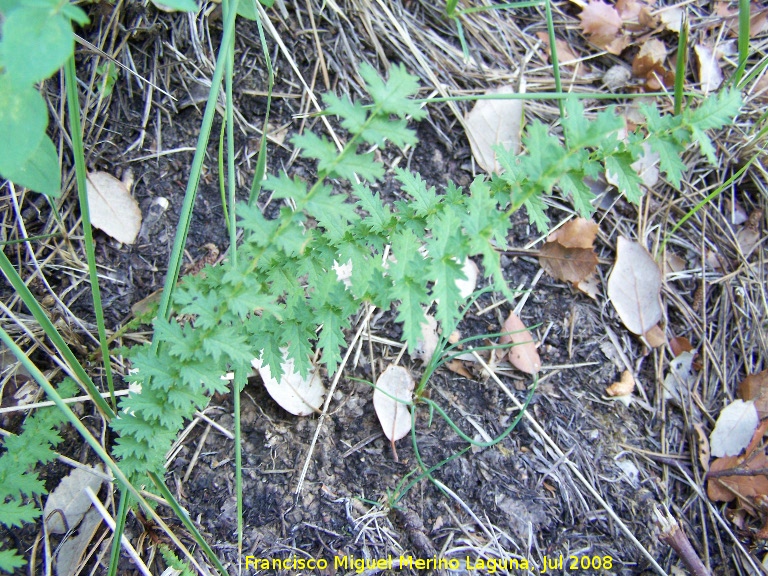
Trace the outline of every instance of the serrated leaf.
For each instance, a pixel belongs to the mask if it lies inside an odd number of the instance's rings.
[[[6,550],[0,550],[0,569],[12,574],[16,569],[25,565],[26,561],[23,557],[18,555],[16,550],[10,549]]]
[[[351,150],[347,150],[343,155],[339,157],[337,162],[332,166],[327,167],[329,175],[333,176],[337,176],[351,181],[355,181],[355,174],[361,178],[372,182],[381,179],[384,175],[384,168],[380,163],[375,161],[375,157],[373,152],[359,154]],[[324,169],[320,165],[319,169]]]
[[[322,99],[326,106],[326,111],[332,114],[339,116],[342,120],[341,124],[345,129],[354,134],[360,132],[364,127],[368,114],[363,105],[358,102],[352,102],[348,95],[344,95],[340,98],[330,92],[323,95]]]
[[[575,210],[583,217],[588,218],[595,212],[596,208],[592,205],[592,201],[597,197],[584,182],[585,175],[579,172],[571,171],[563,175],[559,183],[560,187],[564,193],[571,195]]]
[[[434,209],[439,201],[434,186],[428,188],[420,174],[397,168],[396,173],[397,180],[401,182],[403,191],[410,195],[414,200],[412,204],[414,209],[414,213],[419,216],[428,216]]]
[[[408,74],[404,66],[396,64],[390,67],[388,80],[384,82],[379,76],[373,67],[364,62],[360,68],[360,75],[365,80],[367,90],[380,110],[389,114],[395,114],[401,118],[408,116],[418,119],[425,117],[426,111],[422,110],[419,104],[409,98],[417,94],[419,89],[419,79],[415,76]]]
[[[648,143],[651,149],[658,154],[660,167],[675,188],[679,189],[683,174],[687,169],[686,164],[681,160],[680,155],[685,149],[672,138],[668,136],[656,136],[652,134],[648,139]]]
[[[14,499],[7,501],[0,501],[0,523],[8,528],[15,527],[21,528],[24,523],[33,522],[41,516],[41,511],[32,503],[23,503]]]
[[[632,167],[634,161],[628,152],[619,152],[605,158],[606,179],[617,187],[627,198],[631,202],[638,204],[643,195],[639,185],[643,182]]]
[[[576,97],[571,97],[566,100],[566,110],[567,114],[563,122],[568,147],[573,150],[584,148],[595,148],[605,144],[605,139],[615,135],[620,130],[624,128],[624,121],[617,115],[612,107],[598,114],[591,122],[585,115],[583,104]]]
[[[692,137],[695,142],[698,143],[700,149],[703,154],[712,165],[718,165],[715,148],[711,140],[707,134],[696,126],[692,126]]]
[[[367,185],[357,183],[353,185],[353,193],[358,199],[358,205],[370,215],[363,219],[364,224],[373,232],[380,233],[388,231],[392,220],[392,215],[388,206],[383,204],[379,196],[373,193]]]
[[[262,185],[263,189],[273,191],[273,197],[281,199],[291,199],[299,201],[305,198],[307,194],[307,183],[298,177],[290,178],[285,171],[281,171],[279,176],[269,175]]]
[[[734,89],[730,89],[722,91],[713,97],[706,98],[699,107],[692,111],[686,110],[685,117],[692,128],[698,128],[699,130],[718,129],[726,125],[731,123],[740,110],[742,103],[741,95],[739,91]]]
[[[390,365],[379,377],[376,382],[373,397],[374,408],[378,417],[384,433],[390,441],[394,442],[406,436],[410,431],[412,424],[411,414],[409,408],[412,399],[415,382],[409,371],[401,366]]]

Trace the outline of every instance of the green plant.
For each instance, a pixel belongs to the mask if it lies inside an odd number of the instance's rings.
[[[0,523],[7,528],[20,528],[23,524],[35,521],[42,513],[35,503],[33,499],[47,492],[34,469],[38,464],[47,464],[56,458],[55,448],[62,440],[57,430],[66,420],[66,416],[54,407],[40,409],[26,419],[20,434],[7,436],[2,444],[4,452],[0,457]],[[26,564],[24,559],[16,554],[15,549],[0,550],[0,570],[10,572]],[[66,378],[58,387],[59,394],[64,397],[71,397],[78,389],[73,379]]]
[[[543,231],[548,225],[543,198],[557,188],[571,196],[579,213],[592,214],[592,194],[583,179],[609,170],[628,199],[637,203],[642,196],[641,181],[631,165],[645,155],[645,145],[661,154],[661,169],[676,186],[685,167],[678,156],[692,135],[708,157],[713,157],[711,145],[703,130],[723,125],[737,113],[741,99],[737,92],[727,91],[678,117],[662,116],[650,105],[642,108],[648,120],[647,133],[639,130],[622,139],[623,120],[611,108],[589,119],[578,99],[568,99],[562,124],[565,143],[540,122],[531,123],[523,140],[529,152],[518,156],[498,149],[504,173],[489,180],[478,176],[466,191],[450,182],[440,194],[417,174],[397,169],[395,176],[403,198],[389,207],[370,187],[384,178],[384,168],[366,148],[390,142],[400,147],[417,143],[414,132],[406,126],[408,116],[418,119],[425,114],[411,98],[418,90],[418,80],[396,65],[385,83],[368,65],[360,68],[372,103],[367,106],[332,94],[324,96],[327,112],[338,116],[349,137],[343,149],[310,132],[292,139],[305,158],[317,161],[317,179],[310,183],[284,173],[269,177],[263,185],[275,198],[290,201],[275,218],[266,218],[255,203],[240,203],[236,211],[245,239],[221,266],[205,269],[202,275],[185,279],[174,294],[173,309],[193,320],[183,323],[175,319],[156,318],[154,344],[132,349],[131,360],[143,392],[126,397],[112,426],[120,435],[115,450],[129,476],[162,469],[163,455],[183,423],[213,392],[227,389],[221,376],[231,369],[242,384],[254,358],[261,358],[275,375],[281,374],[285,354],[294,360],[300,372],[307,373],[316,350],[331,375],[338,369],[351,316],[365,302],[387,310],[394,304],[410,350],[419,339],[426,308],[437,302],[435,316],[446,334],[456,326],[462,299],[454,281],[463,277],[460,265],[466,257],[481,255],[485,272],[499,290],[508,292],[501,268],[499,250],[505,248],[513,212],[524,206],[533,222]],[[336,278],[335,265],[352,262],[351,284],[347,286]]]

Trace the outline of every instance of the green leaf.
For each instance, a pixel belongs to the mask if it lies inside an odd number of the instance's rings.
[[[326,186],[321,186],[305,204],[306,212],[317,220],[325,230],[326,239],[333,244],[339,244],[349,230],[350,223],[360,220],[352,204],[346,203],[346,195],[331,195],[333,188]]]
[[[540,233],[545,233],[549,228],[549,219],[545,213],[546,206],[540,196],[532,196],[523,203],[531,223],[535,225]]]
[[[587,148],[594,148],[604,145],[604,140],[611,137],[615,138],[616,133],[624,127],[624,122],[615,112],[613,107],[598,114],[595,119],[590,121],[585,115],[582,102],[574,97],[569,97],[566,102],[567,115],[563,122],[568,147],[572,149]]]
[[[340,98],[333,93],[325,93],[322,98],[327,107],[325,111],[338,116],[342,119],[341,125],[352,134],[359,133],[364,127],[368,114],[363,105],[357,102],[352,102],[349,96],[345,95]]]
[[[0,55],[5,64],[7,77],[16,87],[24,87],[46,79],[59,69],[74,52],[74,38],[70,21],[67,17],[49,8],[31,7],[24,7],[12,11],[7,17],[3,26],[3,37],[0,43]]]
[[[697,142],[702,153],[712,165],[717,165],[716,151],[712,142],[708,135],[702,130],[695,126],[692,126],[692,132],[693,140]]]
[[[43,136],[36,149],[25,161],[17,165],[5,166],[0,172],[2,176],[16,184],[52,197],[59,196],[61,189],[61,177],[58,157],[55,146],[48,136]]]
[[[402,118],[410,116],[417,120],[426,117],[426,111],[421,108],[419,104],[409,98],[417,94],[419,89],[419,79],[415,76],[408,74],[404,66],[395,64],[390,68],[388,81],[384,82],[379,76],[373,67],[364,62],[360,68],[360,74],[365,81],[367,90],[379,110],[388,114],[394,114]]]
[[[291,142],[302,149],[302,156],[306,158],[317,159],[319,162],[318,169],[327,171],[335,162],[338,156],[339,152],[336,146],[325,137],[320,137],[312,132],[308,132],[291,137]]]
[[[414,131],[407,127],[407,122],[405,119],[395,120],[378,116],[375,116],[369,120],[368,124],[361,134],[365,141],[382,147],[387,139],[401,149],[408,145],[414,146],[418,141]]]
[[[438,205],[439,200],[435,192],[435,186],[427,188],[426,183],[419,174],[396,168],[396,178],[401,182],[403,191],[410,195],[414,200],[412,206],[416,215],[424,217],[430,215]]]
[[[13,84],[6,75],[0,75],[0,135],[0,175],[13,170],[16,165],[25,163],[36,151],[45,134],[45,130],[48,123],[47,107],[41,95],[31,86],[18,87]]]
[[[537,120],[532,123],[523,139],[527,151],[526,155],[520,158],[519,164],[520,170],[530,182],[536,183],[537,187],[545,193],[550,193],[559,176],[564,171],[557,166],[565,159],[566,151],[557,138],[549,134],[546,126]]]
[[[642,196],[642,192],[640,188],[642,181],[631,165],[634,161],[628,152],[619,152],[605,158],[605,165],[606,169],[618,183],[618,188],[627,198],[632,203],[638,204]]]
[[[0,550],[0,570],[2,570],[11,573],[15,571],[15,569],[22,567],[26,564],[26,560],[22,557],[17,555],[17,550],[9,549],[7,550]]]
[[[152,0],[152,3],[156,5],[160,9],[166,11],[170,10],[174,11],[196,12],[198,8],[196,0],[162,0],[162,3],[158,0]]]
[[[727,124],[731,123],[740,110],[742,103],[741,95],[739,91],[735,89],[728,89],[722,91],[713,97],[706,98],[700,106],[692,111],[688,109],[685,111],[684,116],[690,126],[699,130],[717,129],[721,128]]]
[[[375,161],[375,157],[373,152],[359,154],[349,149],[340,156],[333,166],[328,169],[329,176],[337,176],[347,180],[354,181],[356,175],[363,179],[370,181],[380,180],[384,175],[384,169],[381,163]],[[318,168],[322,170],[323,167],[319,165]]]
[[[647,142],[651,149],[659,155],[659,164],[660,168],[666,175],[668,180],[672,183],[675,188],[680,189],[680,186],[683,174],[687,169],[686,164],[681,160],[680,155],[686,150],[676,140],[669,136],[663,135],[657,135],[653,133],[649,135]]]
[[[80,7],[68,2],[61,6],[61,13],[67,18],[82,26],[88,25],[90,21],[86,13]]]
[[[272,190],[274,198],[279,198],[292,199],[296,201],[304,199],[307,194],[307,183],[298,177],[290,178],[285,171],[281,171],[280,175],[276,177],[270,174],[262,184],[262,188],[266,190]]]
[[[563,192],[570,195],[573,201],[574,207],[581,216],[588,218],[595,212],[595,207],[591,204],[595,197],[590,188],[584,182],[585,174],[575,171],[570,171],[562,176],[559,183]]]
[[[255,21],[258,17],[256,6],[254,0],[238,0],[237,7],[237,14],[243,17],[248,20]]]
[[[367,185],[360,183],[353,184],[353,193],[358,199],[358,205],[370,215],[363,219],[363,223],[373,232],[378,233],[382,233],[387,231],[391,225],[393,217],[388,206],[383,204],[379,196],[373,193]]]
[[[7,527],[21,527],[23,523],[29,523],[34,521],[43,514],[33,503],[24,504],[14,499],[7,502],[0,502],[0,522]]]

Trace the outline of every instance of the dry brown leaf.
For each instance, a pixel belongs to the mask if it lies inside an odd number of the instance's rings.
[[[473,377],[462,361],[458,359],[454,359],[450,361],[445,363],[446,367],[453,372],[462,376],[468,379],[472,379]]]
[[[415,381],[408,370],[400,366],[391,365],[378,377],[373,396],[374,408],[384,433],[390,441],[394,442],[406,436],[411,428],[411,414],[408,406],[411,402],[415,385]]]
[[[716,501],[730,502],[739,496],[742,504],[751,508],[751,503],[756,497],[768,495],[768,477],[756,471],[768,469],[768,458],[763,447],[757,448],[761,443],[768,422],[764,422],[757,430],[744,456],[731,456],[716,459],[711,463],[707,485],[707,494],[711,500]],[[727,475],[712,477],[713,473],[720,473],[731,470],[738,471],[740,475]],[[746,472],[754,471],[754,475],[742,475]]]
[[[606,87],[613,91],[619,90],[628,84],[632,74],[630,70],[626,66],[617,64],[608,69],[604,75],[602,80]]]
[[[696,434],[699,460],[706,473],[710,468],[710,459],[711,455],[708,437],[701,422],[693,423],[693,427]]]
[[[559,38],[555,39],[556,52],[559,65],[568,68],[572,68],[578,65],[578,72],[577,76],[582,76],[588,74],[590,70],[589,66],[582,62],[575,62],[581,59],[573,50],[567,42]],[[547,48],[551,60],[551,50],[548,32],[537,32],[537,36]]]
[[[126,244],[133,244],[141,228],[142,214],[138,204],[130,192],[130,186],[105,172],[93,172],[87,174],[86,184],[90,217],[92,225],[119,241]]]
[[[749,375],[738,385],[738,393],[739,397],[746,401],[753,400],[759,416],[761,420],[768,417],[768,369],[756,374]]]
[[[642,45],[638,53],[633,60],[632,65],[633,74],[637,77],[647,79],[654,71],[662,77],[664,73],[664,62],[667,56],[667,50],[663,42],[655,38],[651,38]]]
[[[768,10],[761,10],[752,14],[750,18],[750,38],[754,38],[767,31],[768,31]],[[757,7],[752,6],[753,12]]]
[[[594,300],[597,300],[597,296],[599,292],[599,279],[596,272],[586,277],[585,279],[575,284],[576,288]]]
[[[472,259],[467,258],[462,265],[462,271],[465,277],[465,280],[456,280],[455,283],[460,292],[461,298],[466,299],[474,293],[479,275],[479,270],[477,264]]]
[[[699,78],[702,89],[705,94],[715,91],[719,88],[723,81],[724,77],[712,48],[698,43],[694,48],[699,64]]]
[[[591,0],[589,3],[579,15],[582,25],[582,29],[589,37],[590,41],[601,48],[606,49],[617,41],[620,37],[622,23],[622,19],[616,8],[607,4],[601,0]],[[612,48],[616,49],[616,45]]]
[[[761,237],[761,225],[763,213],[760,209],[752,211],[747,220],[736,234],[736,239],[742,254],[746,257],[748,257],[760,241]]]
[[[663,345],[666,341],[664,330],[657,324],[643,335],[648,345],[652,348],[657,348]]]
[[[262,359],[255,359],[251,361],[252,367],[258,371],[269,395],[284,409],[290,413],[299,416],[308,416],[319,410],[322,405],[326,389],[316,368],[312,366],[306,378],[294,371],[294,359],[287,359],[287,349],[284,353],[284,361],[281,365],[284,372],[279,382],[271,375],[271,371],[268,365],[263,365]]]
[[[665,272],[666,274],[682,272],[686,267],[686,260],[673,252],[667,252],[664,263],[665,263]]]
[[[536,346],[530,333],[524,324],[514,312],[510,312],[509,316],[502,326],[501,332],[508,333],[502,335],[499,339],[500,344],[512,344],[508,353],[508,360],[517,369],[529,374],[536,374],[541,368],[541,361]]]
[[[660,294],[662,282],[661,272],[658,266],[646,249],[640,244],[619,236],[617,243],[617,258],[607,285],[608,296],[625,326],[632,332],[641,336],[662,320],[662,310],[660,302]]]
[[[692,352],[694,349],[688,338],[684,337],[673,337],[670,341],[670,347],[674,356],[677,357],[684,352]]]
[[[576,284],[586,281],[590,276],[594,274],[598,263],[598,259],[593,247],[598,228],[597,224],[583,218],[577,218],[568,222],[550,234],[539,252],[539,261],[543,269],[554,278]],[[585,290],[590,288],[585,283]]]
[[[519,153],[522,121],[523,117],[523,101],[519,99],[508,99],[504,100],[478,100],[466,119],[466,129],[473,156],[480,167],[487,172],[501,172],[501,167],[497,161],[493,147],[499,145],[515,154]],[[516,91],[510,86],[503,86],[494,90],[490,90],[485,94],[512,94]]]
[[[626,396],[632,393],[635,387],[635,381],[630,370],[625,370],[622,374],[620,380],[612,384],[606,389],[606,393],[610,396]]]
[[[679,34],[683,18],[683,9],[673,6],[664,9],[658,13],[658,17],[662,25],[669,31]]]

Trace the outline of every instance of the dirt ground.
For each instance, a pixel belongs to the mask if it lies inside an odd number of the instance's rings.
[[[482,296],[461,324],[462,337],[495,333],[514,306],[537,340],[544,369],[526,415],[509,436],[491,448],[462,451],[468,446],[441,417],[418,410],[414,440],[428,467],[450,458],[426,479],[410,484],[419,469],[411,438],[398,441],[396,456],[382,432],[372,405],[369,381],[401,354],[400,330],[390,310],[374,315],[337,389],[314,448],[310,450],[320,418],[292,417],[271,399],[255,375],[243,395],[244,554],[256,559],[321,558],[330,561],[324,575],[355,573],[354,559],[393,559],[393,566],[365,569],[365,574],[418,574],[425,570],[398,564],[401,558],[458,560],[441,574],[474,574],[490,559],[518,560],[497,573],[678,574],[684,570],[677,555],[659,541],[653,508],[667,506],[715,574],[752,574],[766,552],[765,542],[754,538],[756,520],[731,523],[735,512],[705,499],[694,432],[683,411],[658,399],[668,358],[663,349],[651,350],[625,330],[603,293],[618,234],[631,235],[639,214],[621,199],[609,211],[598,212],[601,293],[596,301],[543,273],[532,249],[539,238],[522,212],[515,215],[513,251],[503,256],[504,275],[520,295],[514,303],[492,294]],[[107,326],[114,331],[132,317],[131,306],[162,287],[197,135],[221,23],[217,6],[206,2],[203,16],[169,15],[139,3],[89,4],[92,23],[82,34],[157,86],[153,88],[122,70],[110,98],[85,102],[87,168],[119,175],[130,169],[145,223],[133,247],[95,232]],[[233,440],[200,420],[185,434],[169,466],[166,481],[232,574],[237,573],[238,557]],[[361,60],[398,62],[403,48],[384,35],[376,47],[358,31],[372,25],[362,6],[342,5],[338,14],[333,7],[315,6],[326,61],[319,64],[306,6],[284,5],[285,17],[275,8],[274,25],[305,79],[311,79],[317,94],[324,92],[323,68],[335,92],[357,91],[349,76],[356,65],[340,61],[357,49],[343,43],[356,32]],[[441,367],[429,381],[430,396],[466,434],[480,440],[500,435],[519,412],[516,402],[524,402],[532,379],[502,363],[495,372],[503,388],[476,363],[466,362],[466,376]],[[388,162],[419,171],[430,185],[469,184],[476,171],[467,139],[447,104],[434,104],[418,127],[419,145],[403,153],[389,147],[382,152]],[[240,20],[237,31],[235,91],[239,194],[247,199],[265,108],[266,79],[255,22]],[[314,127],[300,83],[282,51],[271,42],[277,78],[271,122],[273,134],[267,170],[310,175],[314,167],[294,158],[286,136]],[[219,115],[215,123],[186,248],[190,265],[210,253],[210,243],[224,256],[228,243],[218,184]],[[69,310],[92,328],[93,314],[79,238],[54,240],[40,254],[53,257],[45,271],[50,285],[62,294]],[[644,400],[628,406],[606,397],[605,389],[626,369],[632,369]],[[24,220],[29,235],[51,230],[51,209],[28,194],[23,200]],[[131,517],[126,533],[145,559],[165,536]],[[725,339],[712,339],[709,362],[727,361],[733,373],[744,375],[745,360]],[[670,279],[664,290],[691,306],[701,280],[692,274]],[[224,430],[233,430],[232,399],[216,396],[204,414]],[[448,25],[417,1],[393,5],[444,35]],[[667,333],[697,338],[679,307],[668,306]],[[35,546],[36,527],[1,536],[25,554]],[[85,83],[99,62],[94,50],[78,46],[78,67]],[[64,454],[87,463],[95,460],[72,432]],[[516,27],[542,29],[536,9],[519,10]],[[702,401],[713,410],[739,379],[735,377]],[[531,104],[526,115],[554,122],[557,108]],[[743,187],[741,203],[766,207],[760,189]],[[195,544],[168,509],[158,509],[189,547]],[[97,349],[81,330],[72,328],[83,356]],[[145,326],[122,337],[123,346],[146,340],[149,328]],[[59,206],[70,223],[76,195],[71,188]],[[751,367],[765,362],[765,342],[753,342]],[[554,224],[568,217],[566,207],[555,203],[547,211]],[[425,366],[405,354],[400,360],[418,379]],[[108,556],[92,561],[83,573],[105,573]],[[252,570],[243,573],[310,574],[309,569]],[[51,489],[67,468],[59,464],[45,475]],[[455,83],[470,90],[479,88],[478,78],[469,73]],[[53,80],[46,84],[47,97],[56,110],[59,86]],[[713,287],[709,301],[727,298],[731,288]],[[576,8],[559,2],[558,18],[572,18]],[[532,83],[547,87],[544,70],[532,73]],[[485,81],[493,85],[496,64],[487,62]],[[598,75],[581,81],[595,91],[601,87]],[[119,573],[139,574],[126,557]],[[150,569],[160,575],[164,565],[158,554]],[[64,261],[66,250],[75,250],[81,262]],[[697,256],[678,248],[679,255],[695,264]],[[512,53],[528,49],[509,37]],[[308,458],[307,474],[297,495],[298,482]],[[334,557],[347,557],[350,564],[334,566]],[[46,293],[42,285],[31,285],[42,299]],[[574,560],[594,563],[569,569]],[[1,296],[7,303],[10,288],[4,285]],[[396,194],[385,182],[381,194]],[[727,313],[711,322],[729,322]]]

